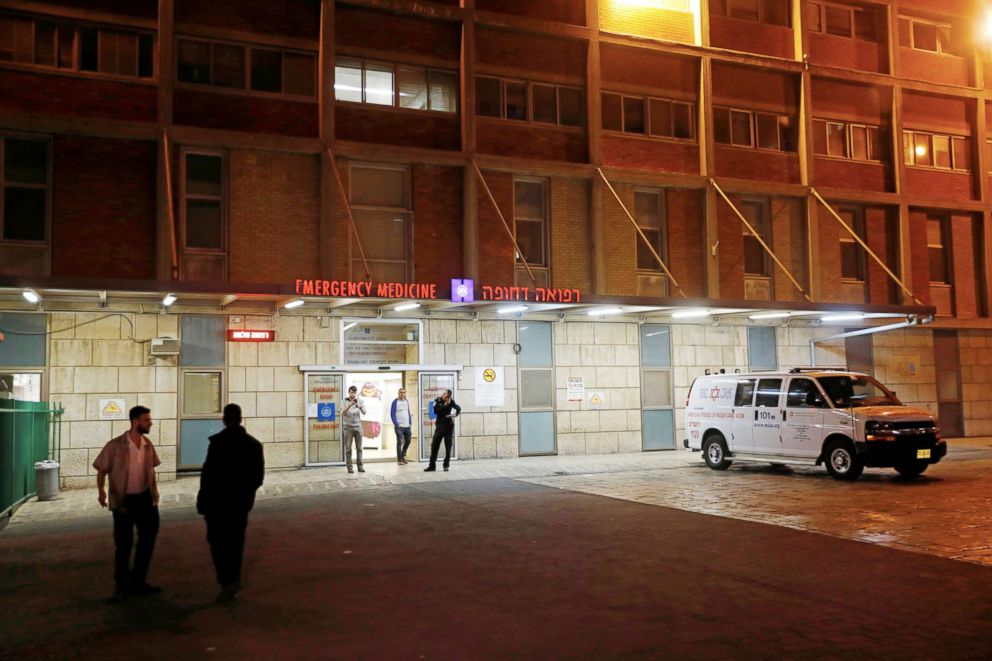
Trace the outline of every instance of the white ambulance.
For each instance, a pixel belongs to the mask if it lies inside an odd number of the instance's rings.
[[[716,374],[696,378],[691,385],[685,413],[686,447],[701,452],[709,468],[724,470],[735,460],[766,462],[776,464],[826,465],[828,472],[837,479],[856,480],[865,467],[893,467],[903,476],[914,478],[946,455],[947,447],[932,416],[928,411],[903,405],[892,392],[870,376],[852,372],[819,368],[796,368],[786,373]]]

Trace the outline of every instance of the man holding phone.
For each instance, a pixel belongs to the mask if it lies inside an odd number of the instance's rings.
[[[443,464],[444,471],[449,471],[450,457],[452,448],[454,428],[454,418],[460,414],[462,408],[452,399],[452,393],[449,388],[438,398],[434,400],[433,408],[435,415],[435,430],[432,441],[429,464],[424,472],[431,472],[436,471],[436,462],[441,442],[444,441],[446,453]]]
[[[365,472],[363,464],[363,436],[361,422],[361,416],[367,412],[363,402],[357,397],[357,387],[353,385],[348,390],[348,397],[343,401],[342,426],[346,448],[346,462],[348,473],[353,473],[352,458],[352,441],[357,448],[357,464],[359,472]]]

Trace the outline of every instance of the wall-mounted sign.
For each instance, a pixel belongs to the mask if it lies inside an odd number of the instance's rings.
[[[533,290],[523,287],[492,286],[482,285],[482,300],[491,301],[538,302],[577,303],[581,302],[581,292],[577,289],[551,288],[538,287]]]
[[[437,298],[437,284],[392,282],[378,283],[370,281],[352,281],[304,279],[296,279],[295,284],[296,295],[359,298],[373,297],[379,298],[414,299],[428,299],[432,300]]]
[[[493,406],[500,407],[505,405],[505,393],[504,368],[497,366],[476,367],[475,382],[475,406]]]
[[[451,279],[451,298],[452,302],[458,302],[465,303],[474,302],[474,280],[470,279]]]
[[[607,395],[605,391],[589,391],[587,402],[590,409],[598,410],[605,409],[608,407]]]
[[[127,409],[125,399],[100,399],[100,420],[123,420],[127,419],[126,411]]]
[[[227,332],[228,341],[235,342],[273,342],[275,339],[275,330],[269,330],[229,329]]]
[[[585,400],[585,392],[584,377],[567,377],[567,400],[581,402]]]

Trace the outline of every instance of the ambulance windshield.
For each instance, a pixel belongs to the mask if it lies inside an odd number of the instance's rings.
[[[839,408],[877,406],[902,406],[901,402],[889,391],[877,381],[870,377],[842,375],[844,376],[828,376],[818,378],[821,384],[834,406]]]

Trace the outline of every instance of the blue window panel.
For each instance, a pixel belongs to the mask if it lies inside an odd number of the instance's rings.
[[[641,330],[642,363],[644,367],[671,367],[671,335],[670,326],[655,324],[643,324]]]
[[[748,327],[749,367],[750,371],[763,370],[778,370],[776,335],[776,329],[772,327]]]
[[[184,366],[202,367],[225,366],[226,322],[226,317],[218,316],[194,315],[182,315],[181,320],[181,347],[180,364]]]
[[[672,410],[644,410],[642,416],[642,450],[667,450],[676,448],[674,433],[674,419]]]
[[[553,359],[552,322],[528,322],[518,323],[518,342],[521,346],[521,351],[519,355],[519,367],[526,368],[551,367]]]
[[[179,468],[186,469],[195,469],[201,467],[206,458],[210,436],[219,432],[223,429],[223,422],[219,419],[204,420],[192,419],[188,419],[180,421],[179,457]]]
[[[0,367],[41,367],[46,365],[46,345],[47,315],[43,313],[33,314],[24,314],[0,313],[0,330],[5,336],[5,340],[0,343]]]
[[[520,420],[519,451],[521,455],[544,454],[555,454],[555,428],[553,412],[526,412],[520,414]]]

